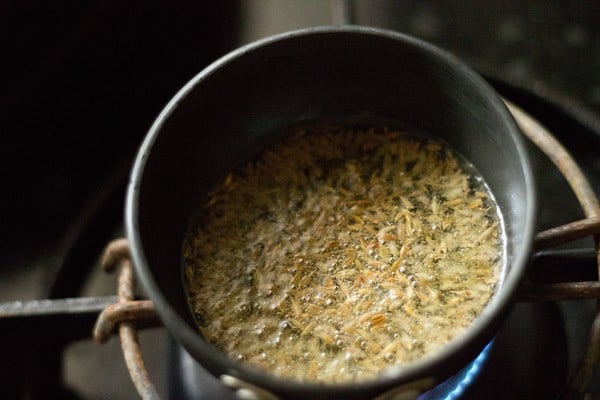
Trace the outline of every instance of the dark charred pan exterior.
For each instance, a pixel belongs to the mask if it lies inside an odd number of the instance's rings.
[[[373,398],[397,387],[409,387],[416,382],[439,383],[472,360],[493,337],[514,299],[530,256],[535,224],[536,195],[530,165],[521,134],[501,99],[482,78],[449,54],[429,44],[401,34],[362,27],[324,27],[292,32],[265,39],[236,50],[217,61],[201,72],[179,91],[155,121],[141,147],[131,175],[126,203],[126,228],[137,273],[166,327],[194,358],[218,377],[225,374],[239,378],[284,398]],[[489,306],[467,331],[437,352],[396,372],[365,383],[331,385],[302,383],[276,378],[236,363],[205,341],[195,328],[187,303],[181,271],[181,245],[195,213],[211,187],[236,166],[252,157],[287,127],[314,121],[350,117],[355,121],[385,121],[441,136],[476,166],[494,193],[505,220],[507,237],[507,261],[502,273],[501,282]]]

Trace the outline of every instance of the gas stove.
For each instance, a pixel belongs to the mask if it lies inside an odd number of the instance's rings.
[[[0,25],[6,30],[32,28],[1,48],[15,60],[3,66],[5,85],[0,104],[5,191],[3,211],[0,282],[0,350],[5,360],[0,372],[0,395],[4,398],[134,398],[138,395],[131,382],[117,337],[102,346],[91,340],[91,331],[100,311],[116,301],[116,277],[104,273],[97,264],[101,251],[110,240],[123,236],[122,211],[130,163],[147,128],[171,95],[206,64],[241,43],[283,30],[330,23],[330,2],[251,1],[221,6],[147,3],[141,8],[108,1],[76,7],[70,4],[9,3],[0,16]],[[596,193],[600,194],[600,15],[600,6],[579,2],[543,7],[536,2],[491,3],[484,11],[474,3],[432,2],[379,2],[376,8],[357,0],[346,9],[356,23],[394,29],[426,39],[453,52],[481,72],[500,93],[546,126],[575,158]],[[453,399],[508,398],[536,399],[557,397],[585,352],[596,305],[595,299],[517,303],[496,338],[476,360],[450,381],[423,396],[423,400],[437,398]],[[162,398],[183,399],[233,398],[232,392],[205,371],[161,327],[140,331],[141,348],[152,380]],[[528,145],[539,183],[540,201],[539,231],[584,218],[583,212],[567,182],[537,145]],[[581,280],[597,280],[597,274],[585,259],[593,245],[589,237],[558,248],[581,255],[581,265],[575,265]],[[590,392],[600,393],[597,370],[591,381]]]

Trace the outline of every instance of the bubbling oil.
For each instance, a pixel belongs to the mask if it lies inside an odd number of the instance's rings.
[[[496,287],[504,256],[501,216],[482,178],[442,141],[386,129],[351,130],[341,127],[323,126],[299,131],[227,176],[210,194],[201,211],[198,225],[188,233],[183,250],[184,275],[191,307],[203,336],[234,359],[266,370],[275,375],[302,381],[334,382],[355,382],[374,378],[388,367],[411,363],[441,347],[469,326],[489,301]]]

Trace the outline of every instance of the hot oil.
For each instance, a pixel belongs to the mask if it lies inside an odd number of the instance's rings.
[[[440,347],[464,330],[486,306],[497,283],[504,256],[502,222],[490,192],[472,166],[440,141],[395,130],[357,130],[325,125],[296,133],[228,176],[212,193],[202,211],[198,228],[190,232],[184,250],[184,272],[192,307],[204,336],[235,359],[292,379],[331,382],[357,381],[373,378],[388,366],[409,364]]]

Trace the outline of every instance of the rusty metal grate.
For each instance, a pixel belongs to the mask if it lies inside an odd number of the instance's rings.
[[[118,282],[118,301],[105,308],[98,318],[94,330],[94,339],[101,343],[107,340],[118,327],[121,344],[127,366],[133,382],[142,399],[156,399],[160,398],[147,372],[137,337],[137,330],[146,326],[156,326],[158,319],[152,302],[148,300],[134,300],[134,286],[133,267],[126,239],[117,239],[106,247],[102,260],[103,267],[108,271],[121,267]],[[588,236],[593,236],[595,247],[595,263],[600,277],[600,204],[590,184],[570,154],[556,138],[537,121],[517,106],[507,101],[505,102],[525,136],[543,151],[564,176],[578,200],[586,218],[538,233],[535,239],[535,250],[539,251]],[[600,280],[591,281],[540,283],[527,280],[522,286],[519,301],[531,302],[594,299],[598,300],[597,311],[590,330],[586,351],[578,366],[559,395],[558,399],[570,399],[582,397],[600,361]],[[251,393],[255,395],[262,395],[259,390]]]

